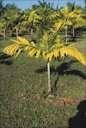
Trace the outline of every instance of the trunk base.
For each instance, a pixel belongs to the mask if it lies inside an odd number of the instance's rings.
[[[48,98],[54,98],[54,95],[50,94],[49,93]]]

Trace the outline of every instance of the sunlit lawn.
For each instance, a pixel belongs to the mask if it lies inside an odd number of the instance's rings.
[[[77,105],[80,103],[78,102],[71,105],[69,104],[64,105],[60,100],[57,100],[62,97],[69,98],[81,98],[86,97],[86,67],[82,65],[78,62],[73,59],[65,59],[61,61],[62,62],[53,60],[51,64],[51,75],[52,87],[55,98],[51,100],[46,98],[47,94],[47,75],[46,64],[45,60],[37,59],[33,58],[29,58],[24,52],[24,54],[22,53],[19,57],[15,59],[11,57],[3,55],[2,51],[1,53],[0,51],[0,99],[1,97],[0,104],[1,108],[0,110],[1,115],[0,120],[1,120],[0,124],[1,128],[57,128],[60,126],[67,126],[68,128],[68,119],[76,115],[77,111]],[[83,53],[86,55],[86,48],[85,39],[86,41],[85,35],[82,35],[82,38],[78,39],[76,43],[74,43],[77,48],[78,49]],[[1,49],[9,43],[9,39],[5,40],[0,40],[0,45]],[[26,36],[27,38],[28,40],[28,36]]]

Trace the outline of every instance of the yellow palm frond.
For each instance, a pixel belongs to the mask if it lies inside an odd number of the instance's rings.
[[[28,55],[32,57],[32,56],[36,54],[37,50],[34,48],[28,52]]]
[[[45,58],[46,54],[45,50],[44,52],[43,50],[42,53],[43,58]]]
[[[32,12],[31,10],[28,21],[30,23],[34,22],[32,23],[38,23],[39,21],[40,19],[41,21],[41,17],[37,14],[36,10],[33,10]]]
[[[41,51],[39,49],[36,54],[36,58],[39,58]]]
[[[61,16],[60,15],[58,12],[54,12],[49,16],[49,20],[50,18],[51,20],[56,18]]]
[[[69,11],[67,7],[60,9],[60,12],[65,15],[67,15]]]
[[[15,55],[15,57],[19,57],[17,56],[21,53],[22,49],[19,49]]]
[[[55,57],[59,57],[59,50],[54,50],[53,55]]]
[[[53,52],[50,53],[45,56],[46,60],[51,61],[53,57]]]
[[[21,45],[22,44],[28,45],[29,43],[26,39],[22,37],[22,39],[19,35],[17,38],[17,39],[20,43],[21,41]]]
[[[59,50],[55,49],[55,50],[49,53],[45,56],[46,60],[50,61],[54,58],[52,57],[58,58],[59,56]]]
[[[61,19],[60,21],[56,21],[54,25],[53,24],[53,28],[49,29],[52,30],[50,31],[54,33],[55,32],[59,32],[64,25],[64,23]]]
[[[67,55],[71,56],[75,58],[79,61],[84,65],[86,65],[86,59],[83,54],[81,54],[76,48],[69,46],[67,46],[60,49],[60,56],[63,57],[66,55]]]
[[[23,49],[23,46],[25,51],[26,49],[27,51],[30,47],[30,43],[24,38],[18,37],[18,38],[17,42],[16,40],[12,40],[13,44],[8,45],[6,48],[4,48],[3,52],[7,54],[12,56],[13,55],[17,57],[21,51],[24,50]],[[22,49],[23,50],[21,50],[19,49]]]
[[[41,41],[44,45],[48,40],[49,38],[48,37],[48,33],[45,33],[40,40],[40,43]]]
[[[77,11],[73,11],[69,13],[68,12],[68,17],[71,18],[77,17],[78,16],[76,12]]]
[[[31,44],[34,48],[36,46],[34,42],[32,40]]]
[[[2,51],[5,53],[12,56],[13,55],[14,55],[19,48],[19,45],[15,44],[13,44],[8,46]]]
[[[64,22],[64,25],[67,26],[72,26],[72,24],[73,24],[71,20],[66,20],[68,21]]]
[[[86,58],[75,48],[71,45],[67,46],[64,46],[64,45],[59,38],[57,40],[56,33],[54,34],[56,35],[46,33],[40,40],[41,42],[38,43],[40,44],[36,44],[33,42],[29,42],[25,39],[20,37],[18,37],[18,41],[13,40],[13,44],[10,45],[6,47],[3,51],[5,53],[9,55],[14,55],[16,57],[19,55],[22,50],[23,50],[27,51],[29,56],[36,56],[34,57],[39,58],[40,55],[48,61],[50,61],[55,57],[61,57],[61,58],[68,55],[73,57],[77,59],[79,61],[84,65],[86,65]],[[54,35],[55,39],[53,40],[52,36],[53,37]],[[60,25],[62,24],[60,24],[58,28],[60,28]],[[50,42],[51,44],[51,45],[49,44]],[[53,43],[54,41],[54,45]]]

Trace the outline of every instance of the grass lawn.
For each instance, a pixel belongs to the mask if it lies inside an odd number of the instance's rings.
[[[82,98],[86,97],[86,67],[80,64],[80,63],[73,59],[68,58],[61,61],[62,62],[53,60],[51,64],[51,77],[53,93],[55,94],[55,98],[53,99],[48,99],[46,98],[47,92],[47,71],[46,64],[45,60],[37,59],[28,57],[24,52],[24,54],[22,53],[19,57],[15,59],[11,57],[4,55],[2,52],[3,47],[7,45],[9,43],[9,39],[5,40],[0,40],[0,114],[0,120],[1,120],[0,124],[1,128],[68,128],[69,124],[69,119],[76,116],[78,111],[77,106],[81,103],[77,102],[72,104],[72,105],[68,104],[64,105],[58,98],[64,97],[67,98]],[[86,55],[86,44],[85,40],[86,40],[85,36],[83,33],[82,38],[75,43],[75,47],[80,50],[80,51]]]

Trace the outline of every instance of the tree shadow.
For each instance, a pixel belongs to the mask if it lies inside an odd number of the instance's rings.
[[[58,81],[61,76],[66,75],[73,75],[81,77],[82,79],[86,79],[86,75],[82,72],[78,70],[71,70],[69,69],[73,63],[74,63],[78,62],[73,60],[69,62],[65,62],[63,63],[59,66],[55,68],[52,66],[51,69],[51,75],[52,73],[54,77],[52,78],[56,80],[53,80],[56,82],[52,83],[52,94],[54,95],[58,94],[57,93],[58,88],[56,87],[58,87],[57,84]],[[45,66],[42,67],[34,72],[38,73],[43,73],[47,71],[47,67]]]
[[[52,84],[52,91],[53,95],[57,95],[57,92],[58,88],[57,83],[60,77],[64,75],[65,74],[67,74],[68,70],[71,66],[73,63],[78,62],[76,61],[71,61],[69,62],[65,62],[63,63],[55,69],[54,67],[51,67],[51,74],[54,74],[54,78],[56,76],[55,82]],[[74,74],[74,73],[73,72],[73,74]]]
[[[84,79],[86,79],[86,74],[85,74],[80,71],[76,70],[69,70],[71,71],[67,71],[66,74],[67,75],[75,75],[80,77]]]
[[[71,64],[76,62],[78,62],[73,60],[69,62],[65,62],[61,64],[61,65],[56,68],[53,67],[53,66],[50,68],[51,72],[51,74],[55,74],[53,75],[58,74],[63,75],[65,71],[69,68]],[[46,65],[44,66],[40,66],[42,67],[34,71],[37,73],[41,73],[39,74],[46,72],[47,70],[47,66]]]
[[[76,29],[77,37],[78,38],[84,39],[83,38],[83,34],[86,33],[86,28],[78,28]]]
[[[11,56],[8,55],[3,53],[0,53],[0,64],[4,64],[9,65],[13,64],[13,61],[11,60]]]
[[[69,128],[86,128],[86,100],[82,101],[81,101],[77,107],[78,112],[76,114],[74,117],[69,118],[68,122]]]
[[[69,42],[71,42],[78,43],[76,42],[83,39],[83,34],[85,34],[86,32],[86,28],[84,27],[85,28],[81,27],[83,28],[77,28],[75,31],[75,36],[73,38],[73,35],[70,31],[70,36],[72,37],[69,38]]]
[[[79,33],[81,33],[86,32],[86,27],[80,27],[82,28],[78,28],[75,30]]]
[[[77,38],[76,34],[73,38],[73,36],[70,32],[70,36],[71,36],[68,41],[69,41],[70,44],[72,42],[75,43],[77,42]]]
[[[61,76],[66,75],[73,75],[81,77],[82,79],[86,79],[86,74],[85,74],[82,72],[78,70],[73,70],[69,69],[73,63],[78,62],[76,61],[71,61],[67,63],[67,62],[61,64],[60,66],[53,70],[51,70],[51,73],[55,73],[53,74],[58,76],[57,77],[53,85],[52,86],[52,91],[55,96],[57,93],[57,88],[58,90],[57,86],[58,88],[57,83],[58,81]]]
[[[46,72],[47,70],[47,66],[45,66],[47,65],[43,66],[40,68],[36,70],[35,71],[35,72],[40,74]]]

